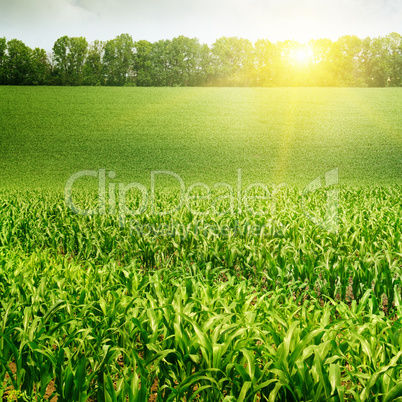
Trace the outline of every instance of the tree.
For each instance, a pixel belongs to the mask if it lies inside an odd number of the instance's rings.
[[[6,72],[7,58],[7,42],[5,37],[1,38],[0,39],[0,85],[6,84],[7,76]]]
[[[167,55],[170,68],[169,72],[168,85],[175,86],[195,86],[198,82],[198,72],[201,62],[201,47],[198,40],[199,39],[180,36],[175,38],[169,43]]]
[[[141,40],[136,42],[134,46],[133,63],[133,69],[135,74],[136,86],[152,86],[154,82],[153,72],[154,70],[152,62],[152,43],[145,40]]]
[[[153,70],[153,85],[158,86],[170,86],[170,72],[171,66],[169,62],[170,57],[169,56],[170,40],[160,40],[152,44],[152,51],[151,55]]]
[[[331,56],[333,55],[333,49],[332,51],[334,45],[332,41],[328,39],[309,40],[309,47],[311,48],[312,56],[311,84],[317,86],[336,86],[336,80],[333,73],[333,64],[334,60]]]
[[[216,82],[222,85],[238,85],[245,86],[249,84],[253,75],[254,61],[254,54],[253,47],[250,41],[241,38],[233,37],[222,37],[215,42],[212,46],[212,53],[215,66],[215,72]]]
[[[366,38],[363,42],[363,53],[362,62],[364,66],[366,84],[371,87],[383,87],[387,85],[390,74],[390,56],[388,52],[387,45],[385,38],[378,37],[380,38]]]
[[[49,83],[49,80],[51,71],[50,64],[48,60],[47,55],[45,50],[40,48],[35,48],[31,53],[31,62],[29,78],[29,85],[45,85]]]
[[[402,86],[402,35],[396,33],[387,34],[386,39],[389,55],[389,86]]]
[[[273,43],[267,40],[259,40],[254,44],[255,52],[256,67],[253,80],[254,84],[260,86],[273,86],[277,84],[279,80],[278,77],[278,67],[280,56],[278,51],[278,47]]]
[[[87,57],[83,67],[83,84],[97,86],[105,84],[103,62],[105,43],[101,41],[96,40],[88,47]]]
[[[104,69],[107,80],[107,85],[112,85],[121,86],[125,85],[128,79],[128,75],[133,63],[134,46],[134,42],[131,36],[127,34],[122,34],[114,39],[106,42],[104,56]]]
[[[13,39],[7,42],[7,50],[8,56],[5,63],[6,69],[6,83],[10,85],[21,85],[28,84],[30,80],[31,68],[31,49],[27,46],[21,41],[16,39]]]
[[[259,40],[253,45],[250,41],[235,37],[224,37],[217,39],[211,48],[200,44],[198,39],[179,36],[169,40],[162,40],[152,43],[145,40],[134,42],[130,35],[124,34],[106,42],[95,41],[89,45],[84,37],[60,37],[54,44],[52,53],[48,54],[41,48],[30,49],[21,40],[0,38],[0,85],[100,85],[177,86],[224,85],[231,86],[402,86],[402,36],[396,32],[383,37],[367,38],[363,40],[355,36],[346,35],[333,42],[328,39],[312,40],[306,45],[290,40],[273,43],[267,40]]]
[[[202,44],[200,51],[200,61],[199,66],[197,69],[197,85],[212,85],[214,77],[214,66],[212,54],[211,50],[207,44]]]
[[[356,36],[345,35],[339,38],[334,44],[331,49],[330,57],[332,58],[332,69],[337,85],[344,86],[363,86],[366,80],[366,75],[364,67],[362,63],[363,47],[363,41]]]
[[[278,53],[280,56],[276,61],[276,68],[278,72],[277,77],[277,84],[281,86],[289,86],[300,85],[299,81],[301,80],[299,76],[300,68],[302,67],[295,65],[295,52],[301,46],[298,42],[291,40],[287,40],[282,42],[278,42],[276,43]]]
[[[56,41],[53,47],[56,77],[56,82],[61,85],[81,85],[83,80],[83,68],[87,52],[88,44],[84,37],[73,37],[63,36]]]

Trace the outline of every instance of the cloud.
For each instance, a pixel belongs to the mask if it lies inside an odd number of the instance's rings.
[[[201,42],[213,43],[220,36],[240,36],[254,41],[260,38],[266,38],[272,41],[290,39],[306,41],[311,38],[328,37],[334,40],[345,34],[354,34],[362,37],[384,35],[390,32],[399,30],[402,25],[402,2],[389,0],[245,0],[146,0],[1,0],[2,4],[0,35],[10,39],[15,37],[22,40],[30,46],[40,46],[50,51],[55,40],[62,35],[77,36],[84,36],[90,41],[97,39],[104,40],[111,39],[122,33],[129,33],[136,39],[147,39],[151,41],[182,35],[199,38]]]

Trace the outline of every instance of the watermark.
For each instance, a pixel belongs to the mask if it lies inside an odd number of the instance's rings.
[[[111,214],[118,217],[120,227],[129,227],[132,233],[142,236],[147,235],[164,236],[168,233],[174,236],[178,233],[209,233],[213,235],[226,236],[252,232],[257,236],[262,236],[266,233],[273,232],[272,227],[281,228],[281,223],[275,221],[277,206],[277,195],[286,184],[268,187],[265,183],[252,183],[244,187],[241,168],[237,170],[236,185],[220,182],[210,185],[200,182],[186,186],[184,180],[173,171],[150,171],[150,187],[138,182],[132,182],[127,184],[114,182],[116,171],[100,169],[98,170],[83,170],[72,175],[67,181],[64,191],[66,205],[75,214],[86,216]],[[302,192],[302,212],[307,219],[323,229],[332,232],[338,232],[338,205],[339,201],[338,178],[338,169],[325,173],[325,185],[319,178],[311,182]],[[87,209],[80,208],[74,200],[73,194],[74,186],[83,178],[97,179],[98,195],[97,205]],[[191,226],[177,219],[173,222],[153,224],[144,221],[140,218],[145,216],[162,217],[173,217],[185,210]],[[318,190],[324,190],[326,195],[326,203],[320,214],[314,213],[307,199]],[[170,198],[169,202],[164,202],[159,191],[158,182],[163,179],[175,180],[175,196]],[[216,225],[207,224],[202,218],[223,216],[236,217],[235,222],[240,222],[239,217],[243,219],[241,224],[245,229],[232,222],[229,226],[223,222]],[[264,219],[256,225],[256,218]],[[244,221],[244,217],[253,218],[249,221]],[[258,226],[250,229],[254,225]]]
[[[304,189],[302,198],[303,212],[308,219],[316,225],[329,232],[337,233],[339,229],[339,189],[337,186],[339,183],[339,173],[337,168],[325,173],[325,183],[323,184],[320,178],[317,178],[308,184]],[[308,195],[319,190],[324,188],[326,197],[326,204],[322,211],[324,212],[324,216],[320,215],[320,216],[315,215],[306,204],[306,200]]]
[[[265,214],[265,211],[257,210],[255,201],[260,200],[266,206],[270,201],[274,200],[275,190],[271,190],[264,183],[252,183],[243,189],[241,168],[237,172],[237,185],[233,186],[223,181],[210,186],[204,183],[198,182],[186,187],[182,178],[176,173],[169,171],[152,171],[150,175],[150,189],[138,182],[132,182],[128,184],[110,182],[106,184],[107,179],[114,179],[117,174],[113,171],[108,172],[104,169],[96,170],[83,170],[72,175],[68,180],[64,188],[65,201],[68,207],[75,213],[81,215],[101,215],[118,213],[122,220],[129,216],[147,214],[163,216],[173,214],[184,207],[196,216],[204,216],[212,214],[240,214],[246,211],[252,214]],[[98,179],[98,204],[96,209],[83,209],[76,205],[73,198],[73,189],[76,182],[85,177],[90,177]],[[157,191],[157,178],[163,176],[173,178],[178,184],[179,194],[176,204],[167,209],[158,202]],[[127,195],[134,192],[137,194],[137,205],[135,209],[129,207]],[[200,208],[200,204],[203,200],[206,206]]]

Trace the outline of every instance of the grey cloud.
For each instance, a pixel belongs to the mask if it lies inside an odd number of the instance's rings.
[[[90,41],[97,39],[104,40],[110,39],[121,33],[129,33],[136,39],[147,39],[151,41],[173,37],[181,34],[192,37],[198,37],[201,42],[213,43],[220,36],[240,36],[254,41],[260,38],[266,38],[274,41],[278,40],[293,39],[307,40],[311,38],[326,37],[333,39],[345,34],[355,34],[363,37],[383,35],[393,31],[401,31],[402,23],[402,2],[398,0],[325,0],[206,0],[202,2],[198,0],[24,0],[0,0],[1,8],[1,17],[5,22],[0,23],[0,35],[9,38],[16,37],[24,41],[30,46],[40,46],[50,51],[55,40],[62,35],[84,36]]]

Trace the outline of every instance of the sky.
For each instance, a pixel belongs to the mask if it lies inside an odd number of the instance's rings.
[[[343,35],[356,35],[362,38],[369,36],[382,36],[392,32],[402,33],[402,0],[221,0],[0,0],[0,37],[20,39],[30,47],[41,47],[50,52],[55,41],[63,35],[74,36],[84,36],[88,41],[112,39],[118,35],[125,33],[131,34],[134,40],[146,39],[152,42],[162,39],[169,39],[181,35],[198,38],[201,43],[213,44],[216,39],[223,36],[236,36],[255,41],[259,39],[267,39],[274,42],[291,39],[304,43],[310,39],[327,38],[334,40]]]

